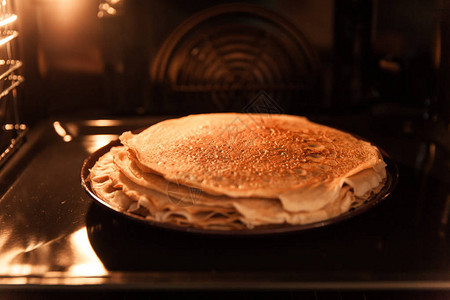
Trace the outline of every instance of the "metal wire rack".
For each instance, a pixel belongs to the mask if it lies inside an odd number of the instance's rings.
[[[18,49],[17,38],[19,34],[16,27],[18,17],[15,13],[14,1],[1,0],[0,5],[0,123],[1,127],[0,132],[0,168],[18,147],[24,142],[27,126],[21,123],[20,119],[18,99],[18,88],[24,80],[24,77],[20,74],[20,70],[23,65],[22,61],[18,59]]]

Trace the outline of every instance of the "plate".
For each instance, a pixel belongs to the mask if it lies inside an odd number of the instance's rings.
[[[188,227],[183,227],[168,223],[164,223],[146,219],[146,218],[139,215],[127,212],[121,211],[116,207],[96,196],[91,187],[88,177],[91,169],[99,158],[106,153],[113,147],[121,145],[120,140],[116,139],[105,146],[92,153],[84,162],[81,169],[81,182],[82,186],[89,196],[101,205],[114,212],[127,217],[132,220],[136,221],[156,227],[179,231],[213,235],[266,235],[302,231],[326,226],[334,224],[356,216],[372,208],[387,198],[393,192],[398,180],[398,168],[387,153],[378,147],[382,154],[386,165],[387,179],[385,185],[378,193],[373,195],[362,204],[357,207],[335,217],[317,222],[300,225],[270,225],[258,226],[253,229],[225,230],[220,230],[204,229]]]

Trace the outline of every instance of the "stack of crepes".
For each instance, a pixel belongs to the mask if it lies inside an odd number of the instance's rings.
[[[284,115],[223,113],[194,115],[160,122],[136,134],[125,132],[119,137],[123,146],[114,147],[99,159],[91,170],[89,179],[93,190],[97,196],[117,209],[139,215],[153,221],[206,229],[236,230],[276,224],[305,224],[320,221],[337,216],[362,203],[383,187],[386,177],[385,164],[379,150],[369,143],[338,130],[311,122],[303,117]]]

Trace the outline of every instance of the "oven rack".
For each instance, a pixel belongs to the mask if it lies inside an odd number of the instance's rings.
[[[24,77],[19,73],[24,63],[18,59],[18,50],[17,40],[19,33],[15,26],[19,17],[14,12],[15,5],[14,1],[3,0],[0,5],[0,127],[0,168],[19,147],[24,141],[27,130],[27,126],[20,121],[20,114],[18,100],[18,88],[24,81]]]

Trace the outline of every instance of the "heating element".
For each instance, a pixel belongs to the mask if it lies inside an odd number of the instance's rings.
[[[21,123],[20,118],[18,98],[18,88],[24,80],[23,76],[19,74],[23,63],[18,56],[18,47],[17,38],[19,35],[16,25],[18,17],[15,13],[14,2],[12,1],[3,0],[0,4],[0,124],[1,128],[0,135],[0,166],[4,164],[5,162],[24,140],[27,125]]]

